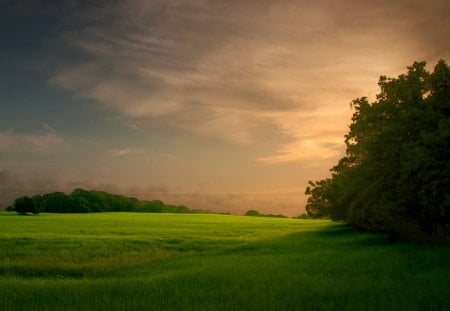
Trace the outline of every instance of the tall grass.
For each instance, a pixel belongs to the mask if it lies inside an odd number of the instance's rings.
[[[404,243],[389,243],[385,236],[358,232],[346,226],[326,221],[249,217],[222,215],[197,215],[112,213],[92,214],[44,214],[37,216],[10,216],[0,212],[0,310],[430,310],[445,310],[450,304],[450,248]]]

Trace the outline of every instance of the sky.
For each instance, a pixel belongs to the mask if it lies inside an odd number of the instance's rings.
[[[176,0],[82,1],[72,0],[50,1],[0,0],[0,207],[7,207],[17,196],[62,191],[69,193],[76,188],[107,191],[112,193],[215,211],[242,214],[251,208],[266,213],[295,216],[304,212],[306,182],[328,177],[330,168],[345,154],[344,136],[348,131],[352,113],[349,102],[364,95],[373,101],[379,90],[377,83],[380,76],[396,77],[415,61],[427,61],[430,71],[440,58],[450,62],[450,2],[446,0],[314,0],[244,0],[238,1]]]

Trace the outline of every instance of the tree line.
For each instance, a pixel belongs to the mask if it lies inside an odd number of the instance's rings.
[[[366,97],[354,99],[351,104],[354,111],[348,133],[345,137],[346,154],[331,170],[331,177],[317,181],[310,181],[306,191],[308,198],[306,208],[309,215],[316,218],[325,217],[346,222],[351,225],[373,231],[389,232],[394,236],[444,238],[450,235],[450,70],[445,61],[440,60],[431,73],[425,69],[426,62],[416,62],[408,68],[407,73],[394,78],[380,77],[379,82],[380,92],[371,104]]]
[[[258,212],[260,211],[254,210],[249,210],[243,215],[245,216],[249,216],[264,217],[281,218],[288,218],[287,216],[280,214],[265,214]]]
[[[168,205],[158,200],[149,201],[143,200],[139,200],[135,198],[116,195],[101,191],[89,191],[79,188],[73,191],[68,195],[62,192],[54,192],[41,195],[27,196],[23,196],[16,199],[11,206],[6,209],[9,211],[14,211],[23,214],[31,213],[38,214],[42,212],[49,213],[86,213],[109,212],[117,212],[121,211],[132,212],[163,213],[174,213],[207,212],[209,211],[197,210],[191,211],[185,206]]]

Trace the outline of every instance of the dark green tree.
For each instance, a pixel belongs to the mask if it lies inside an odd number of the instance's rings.
[[[27,206],[33,206],[35,212],[43,211],[49,213],[79,213],[123,211],[132,212],[165,213],[190,213],[191,211],[185,206],[166,205],[161,201],[156,200],[152,201],[140,201],[136,198],[110,194],[106,192],[98,191],[89,191],[79,188],[77,188],[69,196],[62,192],[55,192],[42,195],[36,195],[30,198],[26,197],[27,199],[19,198],[17,202],[19,207],[18,211],[27,210],[23,208],[24,203],[22,202],[24,199]],[[14,205],[9,209],[13,210],[15,207]],[[26,212],[32,212],[30,209]]]
[[[35,195],[31,197],[37,210],[42,211],[44,211],[45,207],[45,203],[43,198],[42,195]]]
[[[138,208],[137,211],[139,212],[158,213],[162,213],[164,210],[164,204],[163,202],[158,200],[153,200],[155,201],[140,201],[137,208]]]
[[[309,196],[306,208],[309,214],[316,217],[328,217],[370,230],[395,232],[408,234],[422,232],[436,237],[450,235],[450,110],[450,70],[447,64],[442,60],[437,63],[432,74],[425,69],[426,62],[417,62],[408,68],[408,72],[396,78],[381,77],[379,81],[380,91],[375,102],[371,103],[365,98],[355,99],[352,103],[354,111],[349,133],[344,137],[347,148],[346,154],[332,170],[332,178],[310,184],[306,192]]]
[[[309,181],[309,185],[306,189],[305,194],[310,196],[307,201],[306,210],[308,214],[314,218],[325,218],[331,216],[332,200],[333,200],[332,196],[331,185],[331,179],[325,179],[315,182]]]
[[[248,216],[262,216],[261,213],[256,210],[249,210],[243,215]]]
[[[61,192],[52,192],[54,193],[45,194],[43,195],[43,199],[45,208],[44,211],[50,213],[61,213],[70,212],[71,207],[71,203],[68,196],[65,193]]]
[[[35,205],[34,201],[30,197],[26,196],[23,196],[16,199],[13,204],[13,210],[20,214],[25,215],[29,213],[35,214],[35,215],[39,214],[39,210]]]
[[[70,209],[69,209],[71,213],[90,213],[91,211],[89,207],[89,202],[85,199],[82,197],[74,196],[76,197],[70,196],[69,199],[70,205]]]

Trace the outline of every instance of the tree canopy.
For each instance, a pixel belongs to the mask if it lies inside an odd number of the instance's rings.
[[[40,210],[37,207],[32,198],[31,198],[27,196],[22,196],[24,197],[17,198],[14,202],[12,207],[12,211],[13,210],[20,214],[25,215],[29,213],[35,214],[35,215],[39,214]]]
[[[426,62],[416,62],[408,68],[407,73],[395,78],[380,77],[379,84],[380,92],[371,104],[366,97],[354,99],[351,104],[354,112],[349,129],[349,133],[345,136],[346,154],[331,170],[331,177],[326,179],[310,183],[305,192],[309,196],[306,207],[308,214],[314,217],[328,217],[334,220],[342,220],[352,225],[370,230],[390,232],[410,235],[416,233],[426,234],[435,237],[450,236],[450,70],[445,61],[439,60],[432,73],[426,71]]]
[[[10,210],[23,214],[31,213],[36,214],[40,212],[53,213],[81,213],[102,212],[125,211],[131,212],[168,213],[189,213],[190,211],[187,207],[183,206],[168,205],[158,200],[149,201],[145,200],[139,200],[135,198],[112,194],[100,191],[89,191],[78,188],[68,195],[62,192],[54,192],[41,195],[35,195],[31,197],[25,196],[17,198]]]

